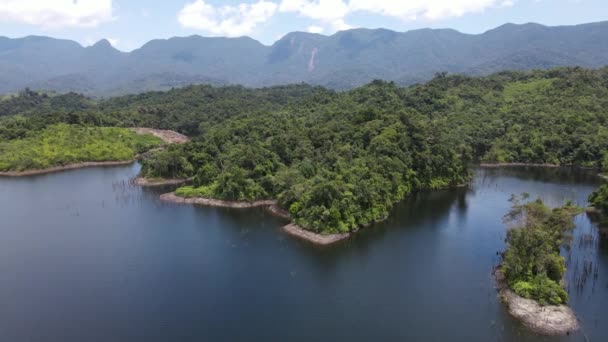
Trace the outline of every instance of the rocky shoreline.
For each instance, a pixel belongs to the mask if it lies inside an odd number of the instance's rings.
[[[160,200],[164,202],[179,204],[189,204],[229,208],[237,208],[241,209],[248,208],[264,207],[272,214],[285,219],[292,219],[288,211],[278,206],[276,200],[264,200],[249,202],[229,201],[205,198],[187,198],[178,196],[173,192],[160,195]],[[329,245],[343,240],[351,236],[351,233],[333,234],[327,234],[327,235],[315,233],[304,229],[294,223],[290,223],[282,227],[282,230],[290,235],[318,245]]]
[[[558,164],[542,163],[529,163],[513,162],[511,163],[483,163],[479,164],[479,167],[490,168],[511,167],[517,166],[534,167],[544,167],[557,168],[563,166]]]
[[[177,132],[169,130],[156,129],[143,127],[135,127],[130,129],[137,134],[150,134],[162,140],[166,143],[171,144],[182,144],[191,140],[186,136]]]
[[[352,233],[329,234],[325,235],[312,232],[304,229],[293,223],[283,226],[281,229],[290,235],[314,243],[318,245],[328,245],[333,244],[346,239],[350,237]]]
[[[223,207],[228,208],[250,208],[270,206],[275,205],[277,201],[271,200],[264,200],[249,202],[229,201],[205,198],[200,197],[192,198],[187,198],[178,196],[174,192],[163,194],[160,197],[160,201],[181,204],[195,204],[207,206]]]
[[[45,174],[68,170],[92,167],[118,166],[131,164],[141,156],[137,155],[134,159],[122,161],[91,161],[51,167],[43,169],[37,169],[22,171],[10,171],[0,172],[0,177],[21,177]],[[188,142],[190,139],[186,136],[173,131],[156,129],[141,127],[131,128],[131,130],[137,134],[150,134],[159,138],[168,144],[182,144]],[[143,180],[141,185],[136,181],[136,185],[148,186],[172,184],[182,184],[180,183],[149,184],[145,184]]]
[[[280,207],[276,204],[274,204],[268,207],[268,211],[274,215],[285,219],[291,219],[291,216],[288,211]]]
[[[575,314],[571,308],[565,305],[551,305],[543,306],[534,300],[521,297],[508,288],[504,275],[499,267],[495,271],[497,287],[501,300],[507,307],[510,314],[514,317],[519,320],[527,327],[536,333],[544,335],[553,336],[567,335],[579,329],[579,324]]]
[[[575,168],[585,170],[599,170],[599,167],[588,167],[577,165],[567,165],[547,163],[531,163],[513,162],[508,163],[482,163],[478,164],[478,167],[485,168],[490,168],[513,167],[532,167],[555,168]],[[601,174],[597,174],[601,177],[608,179],[608,176]]]
[[[43,169],[39,169],[22,171],[14,171],[0,172],[0,176],[11,177],[21,177],[37,175],[45,174],[63,171],[68,170],[92,167],[119,166],[132,164],[135,160],[128,160],[126,161],[113,161],[91,162],[85,162],[70,164],[62,166],[57,166]]]
[[[149,179],[142,177],[138,177],[133,180],[133,184],[144,187],[151,187],[171,185],[180,185],[192,180],[194,178],[172,179]]]

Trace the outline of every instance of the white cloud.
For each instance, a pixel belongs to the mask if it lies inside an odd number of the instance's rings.
[[[409,21],[420,19],[433,20],[438,20],[451,17],[461,16],[468,13],[480,12],[490,7],[511,6],[517,0],[282,0],[279,7],[280,12],[295,12],[302,16],[319,21],[319,25],[323,26],[324,30],[344,30],[352,27],[345,22],[346,15],[357,12],[362,12],[397,18],[402,20]]]
[[[332,20],[331,25],[334,31],[339,31],[348,30],[354,28],[353,26],[348,24],[342,19],[337,19],[333,21]]]
[[[314,25],[312,25],[308,27],[307,31],[311,33],[323,33],[324,29],[323,27]]]
[[[344,18],[348,14],[349,10],[348,6],[344,1],[340,0],[282,0],[279,9],[282,12],[296,12],[303,16],[308,17],[312,19],[330,22],[335,20]]]
[[[348,4],[342,0],[282,0],[278,9],[282,12],[295,12],[302,16],[310,18],[319,21],[319,25],[313,25],[314,29],[333,32],[352,28],[352,26],[346,24],[344,19],[350,11]]]
[[[107,38],[108,42],[115,48],[117,48],[119,43],[120,39],[116,38]]]
[[[78,27],[94,27],[104,22],[113,20],[112,0],[0,0],[0,22],[13,22],[22,23],[39,26],[45,28]]]
[[[452,0],[448,1],[442,0],[411,0],[405,1],[383,0],[376,0],[372,1],[366,0],[351,0],[349,4],[350,11],[364,11],[399,18],[405,20],[414,20],[420,17],[431,20],[437,20],[450,17],[461,16],[467,13],[481,12],[487,8],[496,5],[501,0]]]
[[[217,35],[223,35],[232,37],[245,35],[251,33],[258,24],[265,22],[273,16],[277,9],[277,4],[273,2],[262,0],[252,4],[241,3],[235,6],[227,6],[215,7],[207,3],[203,0],[197,0],[186,5],[178,14],[178,20],[183,27],[205,31]]]

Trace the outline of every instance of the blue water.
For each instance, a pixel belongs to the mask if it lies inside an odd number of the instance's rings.
[[[598,229],[585,214],[577,217],[572,248],[565,252],[569,260],[567,278],[573,308],[581,320],[582,332],[565,337],[547,338],[534,335],[511,318],[497,298],[491,271],[499,261],[498,251],[504,249],[505,228],[501,218],[509,209],[510,194],[529,193],[557,206],[570,199],[583,206],[589,193],[602,181],[590,172],[555,169],[478,169],[470,187],[414,195],[396,206],[388,220],[365,229],[348,241],[329,248],[317,247],[285,235],[279,228],[286,222],[259,209],[239,210],[162,204],[157,200],[160,190],[145,190],[129,185],[128,180],[138,173],[138,165],[122,167],[84,169],[20,179],[0,178],[0,341],[340,341],[608,341],[608,325],[601,322],[608,314],[608,245],[599,238]],[[585,261],[591,262],[598,273],[597,279],[588,280],[583,288],[572,288]]]

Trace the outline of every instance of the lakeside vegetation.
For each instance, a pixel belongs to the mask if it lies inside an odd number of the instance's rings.
[[[164,92],[151,92],[96,101],[77,94],[51,96],[28,91],[0,102],[0,140],[18,140],[57,123],[93,126],[142,126],[175,130],[193,137],[191,142],[156,152],[143,162],[142,175],[151,178],[194,178],[192,186],[180,188],[176,194],[186,197],[200,196],[235,201],[278,199],[280,205],[288,210],[298,225],[318,233],[332,233],[352,231],[363,225],[385,218],[396,201],[419,189],[434,189],[462,184],[468,180],[468,165],[478,162],[501,163],[516,162],[608,168],[608,69],[559,68],[545,71],[503,72],[485,77],[470,77],[440,73],[427,83],[405,88],[390,82],[376,81],[348,92],[337,92],[318,87],[298,85],[253,89],[236,86],[223,87],[191,86]]]
[[[512,209],[505,217],[505,221],[513,226],[508,231],[506,240],[507,248],[504,254],[502,267],[508,286],[516,293],[524,298],[533,299],[543,305],[556,305],[568,303],[568,295],[561,285],[562,278],[566,270],[565,261],[560,254],[560,247],[569,242],[569,233],[575,226],[572,218],[583,210],[570,204],[550,210],[540,199],[522,204],[526,197],[521,198],[514,197]]]
[[[601,211],[603,215],[608,215],[608,184],[603,185],[589,196],[589,202],[592,206]]]
[[[38,131],[32,131],[24,138],[5,141],[0,140],[0,172],[33,170],[73,164],[81,162],[122,161],[132,160],[137,153],[146,151],[163,143],[160,139],[150,135],[139,135],[126,128],[106,127],[85,127],[76,125],[60,124],[55,124]]]

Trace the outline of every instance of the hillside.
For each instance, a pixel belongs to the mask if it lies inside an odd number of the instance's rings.
[[[13,93],[28,87],[36,90],[71,91],[100,96],[118,95],[153,90],[164,90],[191,84],[238,84],[255,87],[305,82],[334,89],[350,89],[377,79],[394,81],[403,86],[430,80],[436,72],[444,71],[472,75],[486,75],[497,71],[540,69],[562,66],[602,67],[608,63],[608,21],[574,26],[549,27],[536,24],[507,24],[478,35],[466,34],[447,29],[424,29],[400,33],[384,29],[356,29],[339,32],[331,36],[300,32],[289,33],[271,46],[266,46],[250,38],[208,38],[199,36],[181,37],[151,41],[130,53],[119,52],[104,40],[90,47],[84,47],[72,41],[32,36],[18,39],[0,38],[0,94]]]

